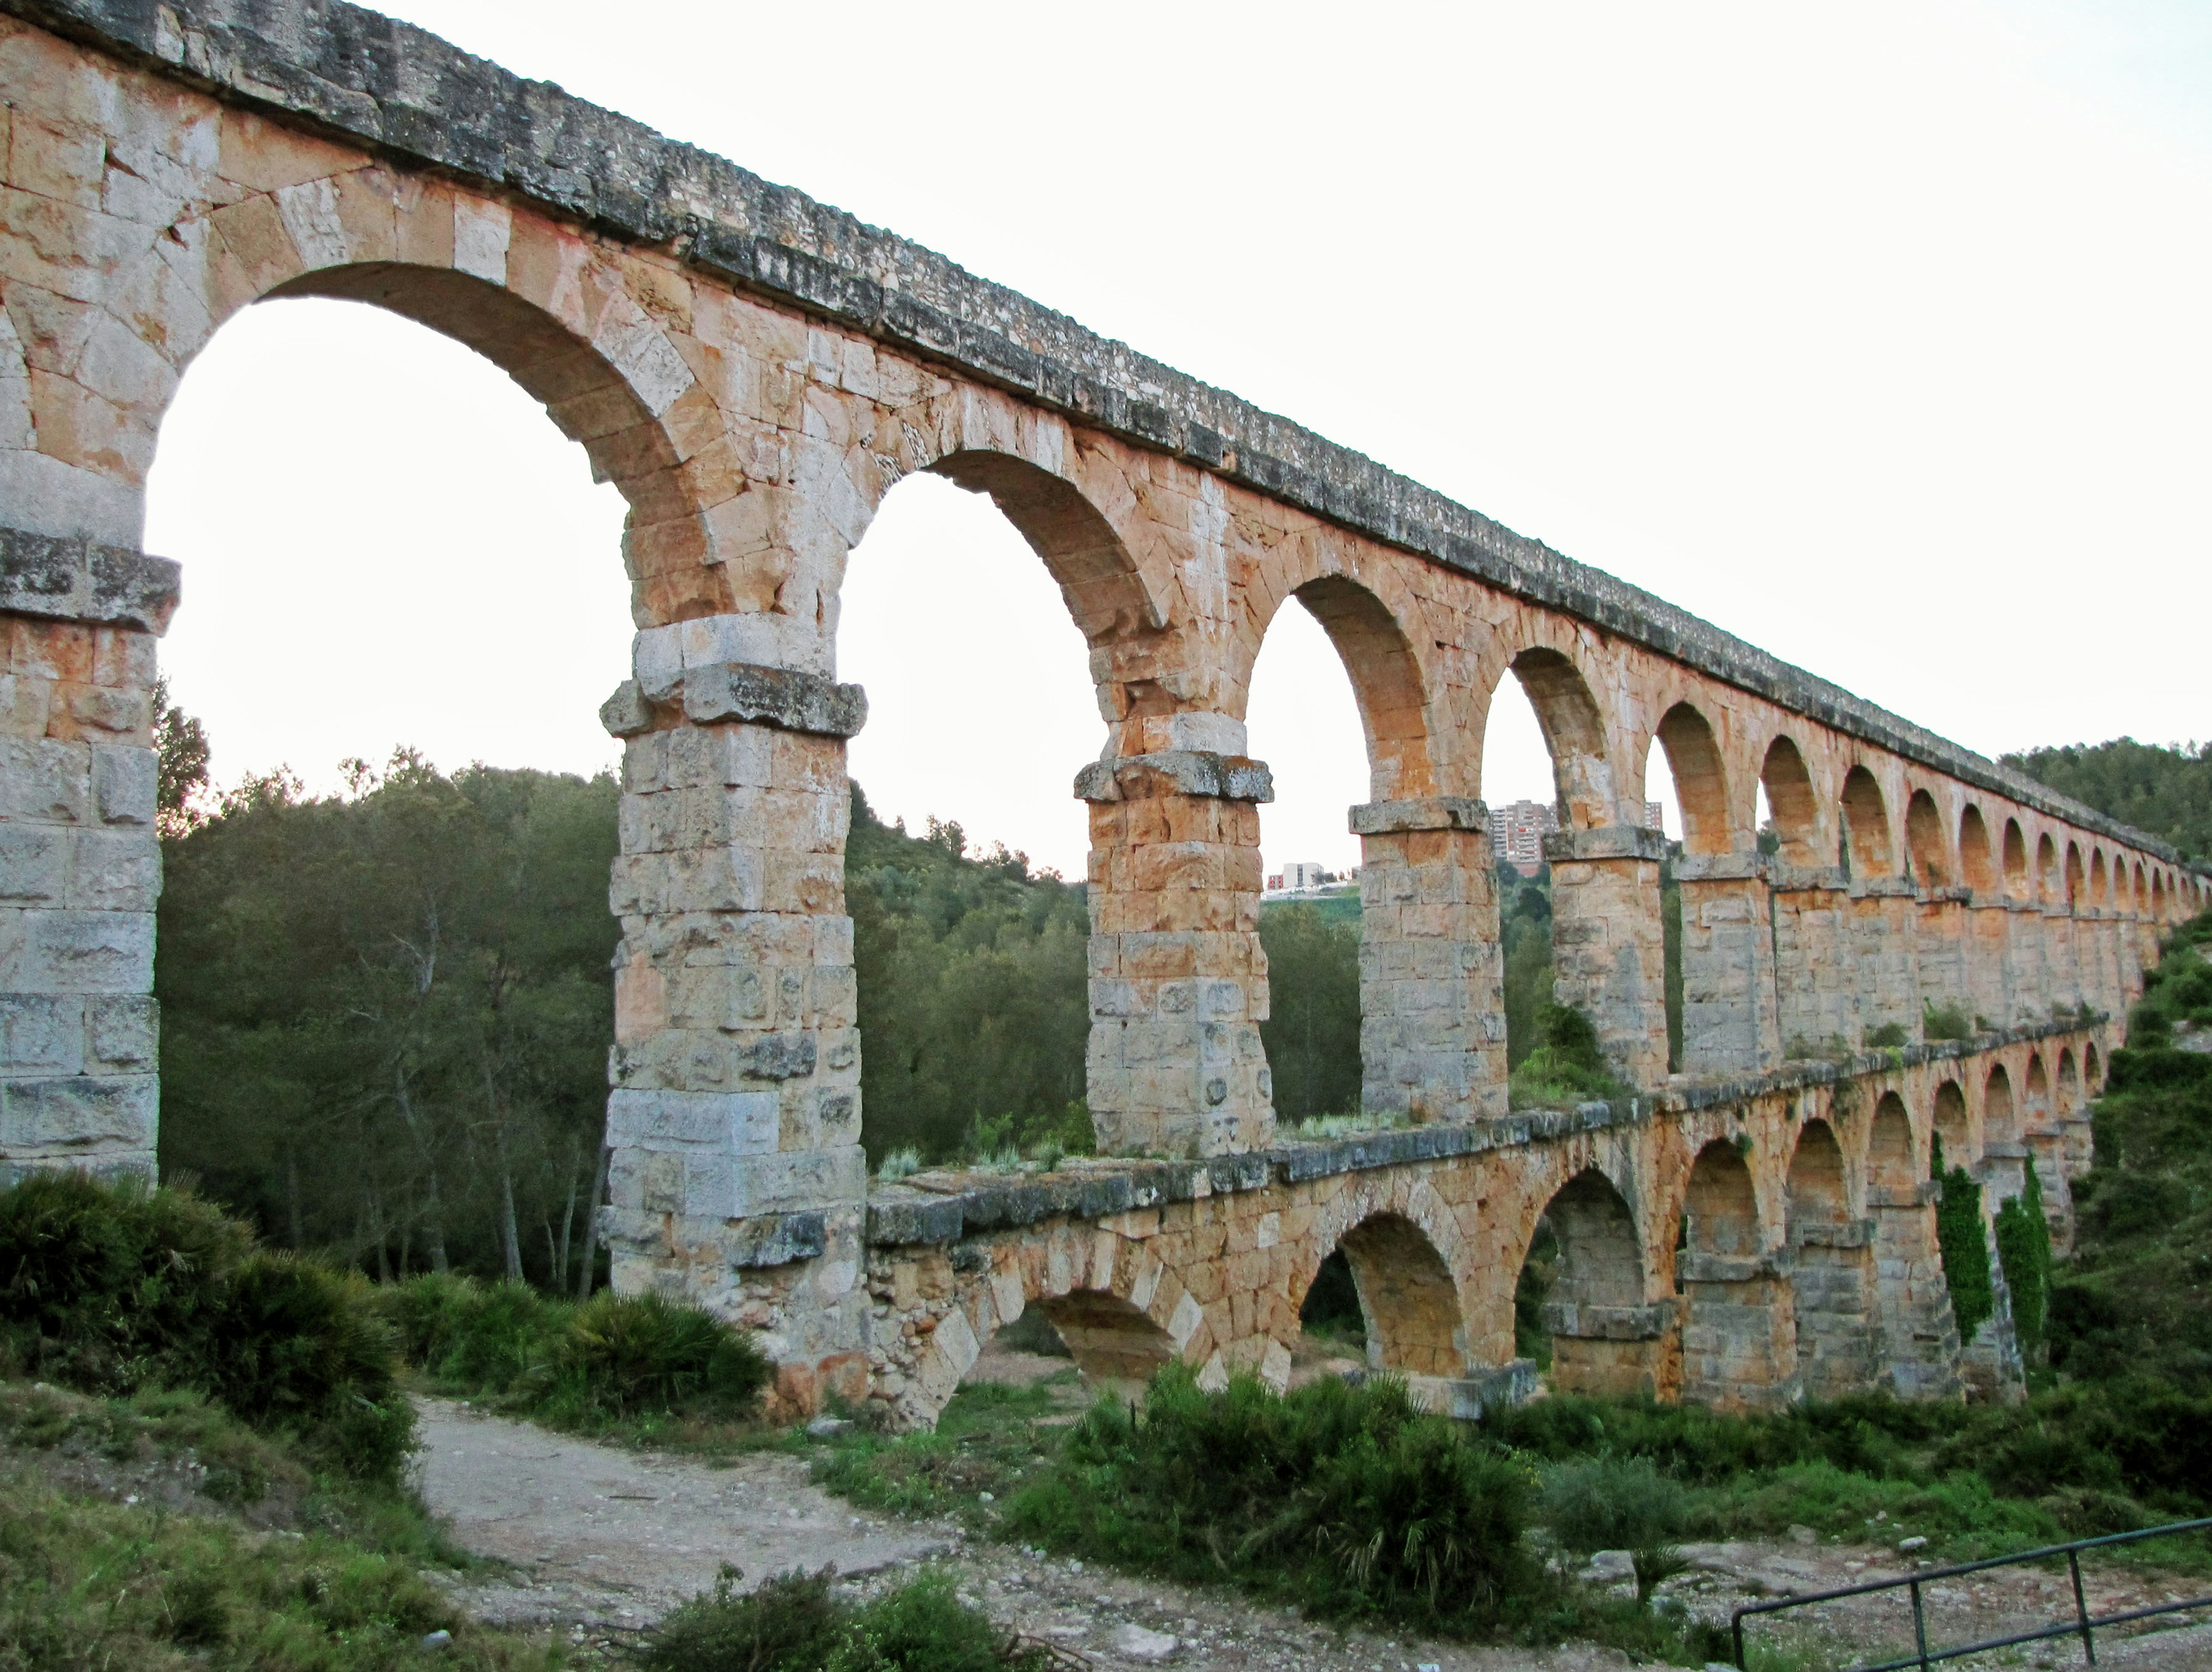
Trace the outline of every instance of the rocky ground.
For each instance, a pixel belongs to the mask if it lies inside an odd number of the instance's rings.
[[[858,1510],[811,1485],[804,1462],[780,1452],[750,1455],[726,1467],[603,1447],[435,1400],[424,1400],[420,1480],[425,1497],[464,1545],[513,1566],[464,1588],[461,1599],[484,1619],[554,1628],[580,1642],[616,1642],[677,1602],[709,1587],[726,1562],[753,1581],[796,1567],[831,1566],[861,1590],[896,1581],[902,1570],[929,1561],[951,1566],[963,1593],[1009,1627],[1053,1644],[1103,1669],[1169,1663],[1194,1672],[1261,1668],[1289,1672],[1573,1672],[1631,1664],[1620,1652],[1583,1646],[1535,1652],[1400,1640],[1316,1625],[1229,1594],[1139,1580],[975,1538],[951,1521],[911,1522]],[[1823,1590],[1906,1571],[1917,1559],[1882,1547],[1824,1544],[1806,1532],[1788,1541],[1689,1547],[1690,1570],[1666,1587],[1699,1613],[1722,1620],[1748,1599]],[[1931,1642],[1970,1640],[2028,1628],[2071,1613],[2065,1572],[2017,1570],[1933,1584],[1927,1593]],[[1910,1650],[1911,1620],[1901,1593],[1823,1606],[1797,1628],[1871,1655]],[[2100,1634],[2100,1664],[2212,1672],[2212,1628],[2157,1631],[2130,1641]],[[2090,1573],[2091,1608],[2109,1612],[2182,1595],[2182,1581],[2106,1568]],[[2082,1664],[2079,1644],[2068,1639],[1984,1658],[1991,1664],[2036,1667]],[[981,1375],[1024,1381],[1066,1369],[1065,1362],[988,1354]],[[1627,1583],[1624,1558],[1598,1560],[1593,1577]]]

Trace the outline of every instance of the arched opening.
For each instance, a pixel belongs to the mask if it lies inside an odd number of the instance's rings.
[[[1916,790],[1908,800],[1906,822],[1908,843],[1917,881],[1923,887],[1940,888],[1952,885],[1954,873],[1945,836],[1944,823],[1933,797],[1926,790]]]
[[[2017,1145],[2021,1139],[2009,1073],[2002,1065],[1993,1067],[1985,1083],[1983,1102],[1983,1139],[1984,1152],[1993,1145]]]
[[[1941,1170],[1945,1172],[1955,1167],[1971,1168],[1979,1155],[1972,1141],[1969,1115],[1965,1094],[1957,1082],[1947,1079],[1937,1086],[1934,1105],[1934,1128],[1936,1142],[1941,1146]]]
[[[2163,923],[2166,919],[2166,891],[2163,872],[2154,869],[2152,873],[2151,891],[2151,914],[2154,921]]]
[[[2068,1156],[2063,1128],[2052,1105],[2051,1079],[2039,1051],[2029,1056],[2021,1093],[2021,1125],[2036,1171],[2055,1249],[2062,1253],[2071,1251],[2073,1226]]]
[[[1890,1091],[1880,1097],[1869,1132],[1868,1203],[1874,1225],[1875,1316],[1879,1328],[1879,1363],[1885,1367],[1890,1385],[1900,1398],[1942,1397],[1956,1392],[1958,1334],[1943,1288],[1934,1205],[1921,1188],[1923,1170],[1917,1161],[1914,1135],[1901,1096]]]
[[[2022,830],[2018,819],[2008,818],[2004,828],[2002,857],[2006,891],[2010,898],[2027,901],[2033,897],[2033,884],[2028,871],[2027,850]]]
[[[1492,821],[1496,850],[1503,1007],[1505,1018],[1507,1066],[1516,1069],[1541,1040],[1539,1018],[1556,996],[1564,1003],[1589,1006],[1590,983],[1607,980],[1613,964],[1601,957],[1586,970],[1571,953],[1564,973],[1555,965],[1553,929],[1557,909],[1573,915],[1582,909],[1577,897],[1558,896],[1545,854],[1545,838],[1553,831],[1592,830],[1614,823],[1613,786],[1602,718],[1579,671],[1568,657],[1540,646],[1521,651],[1489,695],[1485,719],[1480,787]]]
[[[1873,774],[1863,767],[1853,767],[1845,779],[1842,794],[1844,863],[1854,880],[1863,881],[1894,876],[1895,869],[1885,798]]]
[[[1962,812],[1960,836],[1960,871],[1964,883],[1980,897],[1987,900],[1996,893],[1997,881],[1987,827],[1978,807],[1969,804]]]
[[[2136,908],[2139,911],[2146,909],[2148,899],[2145,867],[2139,859],[2135,864],[2133,872],[2132,893]]]
[[[1680,838],[1686,853],[1703,855],[1729,853],[1735,848],[1725,771],[1717,742],[1709,722],[1693,706],[1683,702],[1669,708],[1662,719],[1656,736],[1672,779],[1681,819]]]
[[[2060,1049],[2057,1064],[2056,1114],[2063,1121],[2075,1118],[2081,1113],[2082,1100],[2081,1081],[2071,1048]]]
[[[1088,814],[1068,783],[1103,729],[1085,631],[1112,632],[1127,623],[1131,571],[1103,524],[1068,484],[1016,458],[962,452],[892,486],[847,559],[836,603],[837,674],[868,692],[869,722],[846,746],[852,793],[843,844],[843,909],[852,924],[862,1142],[873,1165],[896,1175],[919,1164],[1043,1164],[1094,1142],[1086,1106]],[[945,679],[945,646],[988,641],[994,687],[1022,696],[994,709],[990,748],[950,748],[972,704]]]
[[[2088,874],[2087,899],[2092,907],[2101,909],[2109,904],[2106,856],[2100,848],[2093,849]]]
[[[1683,1400],[1722,1409],[1753,1408],[1784,1402],[1796,1393],[1795,1323],[1790,1293],[1765,1259],[1755,1189],[1744,1155],[1735,1142],[1715,1139],[1698,1152],[1686,1185],[1678,1281],[1685,1297],[1681,1371]]]
[[[1552,765],[1558,815],[1563,829],[1596,829],[1613,821],[1614,800],[1602,716],[1579,670],[1566,656],[1549,648],[1534,648],[1520,652],[1510,666],[1537,720]]]
[[[1788,1176],[1787,1228],[1795,1258],[1792,1284],[1799,1373],[1807,1396],[1831,1400],[1869,1388],[1877,1372],[1873,1312],[1871,1244],[1863,1226],[1851,1219],[1844,1158],[1832,1128],[1826,1120],[1808,1121],[1800,1134]]]
[[[1369,1367],[1409,1375],[1456,1377],[1465,1374],[1464,1331],[1456,1286],[1440,1254],[1417,1225],[1398,1214],[1382,1213],[1370,1217],[1346,1232],[1338,1243],[1357,1290]]]
[[[2085,1043],[2081,1072],[2083,1094],[2093,1098],[2101,1089],[2101,1061],[2097,1046],[2094,1043]]]
[[[2086,882],[2081,848],[2078,843],[2069,841],[2066,846],[2063,902],[2069,907],[2077,907],[2086,903]]]
[[[2063,883],[2059,866],[2057,846],[2047,830],[2040,836],[2037,843],[2035,873],[2038,903],[2046,905],[2059,904],[2064,902]]]
[[[1818,844],[1820,822],[1817,799],[1807,766],[1794,740],[1786,735],[1778,736],[1769,746],[1762,766],[1760,783],[1766,804],[1766,820],[1775,834],[1779,856],[1793,866],[1813,866],[1824,863]]]
[[[1151,1378],[1176,1359],[1175,1341],[1163,1328],[1127,1299],[1106,1291],[1079,1290],[1062,1296],[1030,1301],[1027,1311],[1041,1317],[1065,1347],[1089,1389],[1125,1397],[1139,1396]]]
[[[1258,808],[1264,885],[1259,909],[1260,938],[1267,959],[1268,1012],[1259,1026],[1278,1120],[1295,1125],[1359,1114],[1363,1108],[1361,939],[1369,926],[1359,889],[1364,842],[1350,830],[1346,808],[1367,801],[1374,781],[1402,767],[1404,739],[1393,739],[1389,755],[1374,754],[1354,666],[1383,673],[1386,692],[1398,686],[1397,658],[1381,648],[1374,625],[1352,626],[1358,614],[1318,581],[1274,611],[1254,661],[1245,713],[1251,753],[1270,765],[1274,799]],[[1309,593],[1333,603],[1336,629],[1348,634],[1364,660],[1357,663],[1307,599]],[[1419,721],[1413,719],[1382,721],[1396,730]],[[1426,772],[1425,751],[1418,751],[1419,771]]]
[[[1663,1332],[1667,1308],[1646,1305],[1642,1248],[1632,1210],[1605,1174],[1592,1167],[1578,1173],[1556,1193],[1538,1220],[1516,1292],[1517,1333],[1523,1351],[1539,1361],[1556,1390],[1625,1397],[1650,1396],[1657,1391],[1657,1344]]]
[[[2051,1105],[2051,1080],[2041,1055],[2030,1055],[2026,1078],[2024,1098],[2024,1128],[2030,1134],[2054,1131],[2056,1128],[2056,1117]]]
[[[273,1242],[329,1249],[380,1275],[448,1268],[530,1280],[568,1294],[605,1280],[597,1236],[619,927],[607,905],[617,843],[617,759],[598,709],[629,670],[630,633],[701,598],[697,508],[672,477],[670,441],[624,374],[552,316],[502,289],[454,273],[391,265],[328,270],[228,314],[189,364],[165,412],[146,493],[148,544],[185,562],[191,601],[161,651],[174,711],[204,722],[216,787],[168,822],[155,986],[162,1010],[161,1163],[258,1221]]]

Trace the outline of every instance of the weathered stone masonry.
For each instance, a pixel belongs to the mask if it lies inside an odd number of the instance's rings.
[[[156,1128],[151,909],[159,885],[147,699],[178,576],[140,549],[145,471],[182,370],[230,314],[270,295],[367,300],[469,343],[530,390],[627,499],[635,671],[603,713],[624,745],[611,1235],[621,1283],[678,1288],[761,1328],[799,1404],[836,1387],[926,1419],[965,1347],[1035,1298],[1103,1374],[1157,1362],[1159,1345],[1206,1369],[1279,1374],[1311,1269],[1340,1243],[1353,1262],[1383,1359],[1464,1401],[1514,1384],[1509,1295],[1539,1213],[1567,1248],[1553,1320],[1560,1380],[1734,1401],[1888,1378],[1922,1392],[1956,1384],[1923,1180],[1936,1064],[1958,1063],[1965,1108],[2040,1073],[2045,1125],[1972,1149],[2002,1191],[2030,1158],[2056,1188],[2087,1158],[2078,1101],[2166,923],[2200,908],[2203,885],[2166,848],[1278,418],[1170,371],[911,245],[379,15],[323,0],[0,0],[0,1164],[149,1167]],[[843,564],[891,485],[923,469],[989,496],[1038,550],[1087,639],[1105,738],[1075,786],[1092,811],[1090,1101],[1106,1150],[1184,1159],[1091,1164],[1054,1215],[952,1225],[866,1179],[849,922],[844,913],[845,741],[866,719],[862,694],[836,681]],[[1365,1102],[1418,1124],[1352,1150],[1277,1145],[1264,1052],[1256,806],[1270,792],[1243,725],[1251,665],[1273,615],[1292,596],[1323,623],[1352,674],[1370,749],[1362,982]],[[1553,841],[1559,996],[1588,1009],[1635,1100],[1604,1115],[1508,1116],[1480,748],[1490,699],[1509,673],[1530,694],[1553,752],[1563,828]],[[1685,1072],[1668,1074],[1656,845],[1638,816],[1655,746],[1683,788]],[[1882,1021],[1917,1027],[1923,1003],[1961,1006],[1984,1031],[1951,1054],[1818,1069]],[[1763,784],[1784,846],[1758,853],[1752,807]],[[1675,1270],[1670,1227],[1687,1214],[1690,1256]]]

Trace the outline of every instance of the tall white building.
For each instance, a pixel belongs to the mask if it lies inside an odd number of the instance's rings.
[[[1512,865],[1525,876],[1534,876],[1543,862],[1541,846],[1543,835],[1558,829],[1557,812],[1553,806],[1524,800],[1491,810],[1491,835],[1495,859]]]

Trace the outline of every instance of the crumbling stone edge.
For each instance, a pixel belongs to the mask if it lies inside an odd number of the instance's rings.
[[[176,562],[83,538],[61,538],[0,526],[0,612],[89,623],[118,625],[158,635],[165,630],[180,597],[181,571]]]
[[[506,192],[629,241],[671,249],[706,272],[945,364],[1142,446],[1164,451],[1376,539],[1429,557],[1521,598],[1558,609],[1838,731],[2174,862],[2172,848],[1799,669],[1633,586],[1586,566],[1304,428],[1164,365],[911,242],[544,82],[526,80],[415,26],[337,0],[3,0],[0,10],[243,104],[274,112],[377,150]]]
[[[866,1235],[870,1245],[948,1244],[975,1232],[1012,1228],[1058,1217],[1089,1220],[1218,1195],[1231,1195],[1341,1174],[1443,1159],[1648,1122],[1659,1116],[1727,1106],[1838,1084],[1867,1075],[1973,1055],[2011,1044],[2083,1033],[2084,1025],[2066,1021],[1991,1031],[1970,1039],[1858,1053],[1844,1063],[1796,1062],[1770,1075],[1673,1087],[1655,1095],[1582,1104],[1571,1109],[1528,1110],[1466,1124],[1412,1127],[1194,1160],[1103,1158],[1066,1161],[1054,1173],[980,1182],[967,1177],[943,1190],[905,1182],[870,1185]]]

